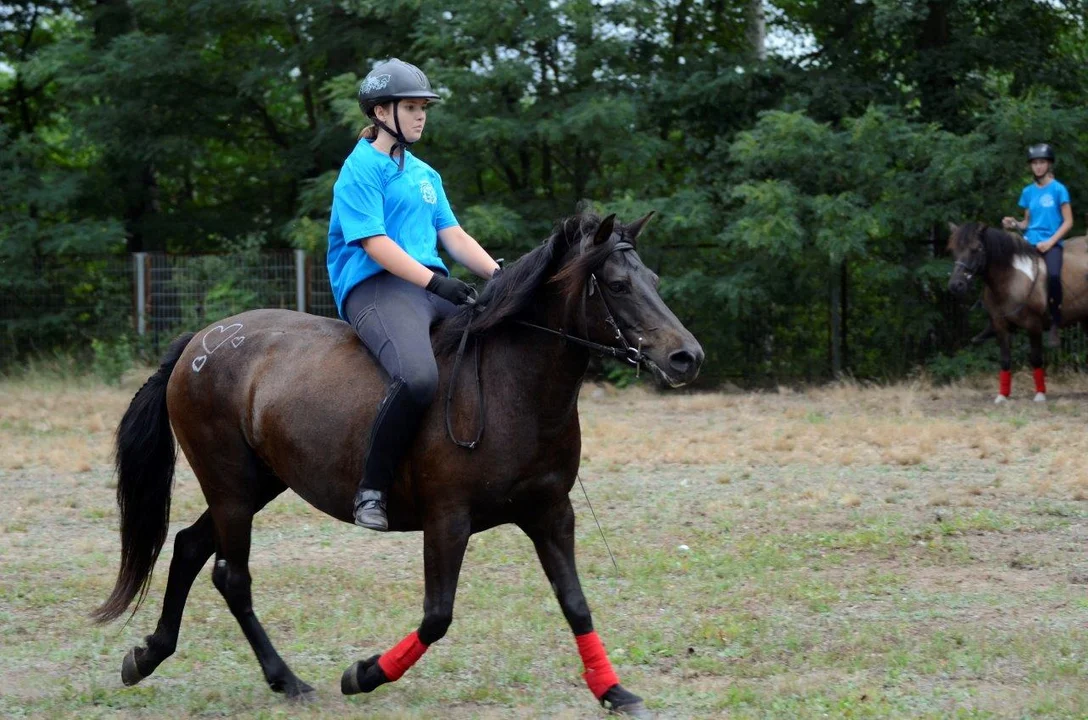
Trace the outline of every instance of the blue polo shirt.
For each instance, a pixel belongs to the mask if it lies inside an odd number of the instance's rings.
[[[437,231],[459,225],[450,207],[439,174],[407,150],[403,172],[390,156],[374,148],[368,140],[360,140],[345,162],[335,183],[328,239],[327,266],[338,312],[344,317],[344,303],[351,290],[361,282],[383,271],[382,267],[368,255],[361,245],[362,239],[385,234],[421,264],[447,275],[448,271],[438,254]]]
[[[1070,202],[1069,192],[1063,184],[1056,180],[1052,180],[1046,185],[1040,188],[1035,182],[1024,188],[1019,200],[1019,206],[1029,211],[1029,226],[1024,235],[1027,241],[1034,245],[1048,241],[1063,223],[1061,206]]]

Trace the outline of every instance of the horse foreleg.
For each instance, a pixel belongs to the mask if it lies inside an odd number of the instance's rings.
[[[418,661],[431,645],[445,635],[451,623],[457,583],[472,525],[467,517],[449,516],[430,520],[424,523],[424,560],[425,582],[424,616],[420,626],[387,652],[353,663],[341,676],[341,691],[346,695],[372,691],[381,685],[398,680],[406,671]]]
[[[1034,400],[1037,402],[1046,402],[1046,387],[1044,361],[1043,338],[1041,332],[1033,332],[1029,334],[1030,344],[1030,360],[1033,370],[1036,394]]]
[[[574,636],[585,670],[583,677],[594,696],[605,706],[614,712],[640,718],[651,717],[641,698],[623,688],[608,658],[604,647],[593,627],[591,613],[580,585],[575,562],[574,545],[574,512],[568,498],[564,497],[560,502],[531,520],[519,524],[533,542],[541,563]]]
[[[997,341],[999,345],[1000,351],[999,393],[995,400],[996,403],[1001,403],[1007,401],[1011,392],[1011,349],[1010,334],[1007,329],[1002,328],[997,331]]]
[[[157,666],[175,652],[185,603],[193,582],[208,559],[214,551],[213,529],[210,514],[206,511],[192,526],[178,532],[175,538],[174,547],[161,614],[155,632],[145,638],[145,647],[134,647],[125,657],[122,664],[122,680],[125,685],[134,685],[153,673]]]

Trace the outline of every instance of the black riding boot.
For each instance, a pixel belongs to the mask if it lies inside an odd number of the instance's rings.
[[[1061,310],[1062,288],[1059,280],[1057,283],[1048,283],[1048,304],[1051,317],[1051,326],[1046,336],[1046,344],[1051,348],[1056,348],[1060,347],[1059,329],[1062,321]]]
[[[382,531],[387,530],[386,501],[388,491],[394,481],[399,464],[411,446],[416,434],[423,411],[413,399],[402,378],[395,378],[380,406],[371,433],[365,461],[364,474],[354,501],[354,524],[370,529]]]

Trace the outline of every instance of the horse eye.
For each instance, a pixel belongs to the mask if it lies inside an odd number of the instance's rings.
[[[609,283],[609,288],[612,292],[620,294],[625,293],[629,290],[628,283],[620,281],[617,281]]]

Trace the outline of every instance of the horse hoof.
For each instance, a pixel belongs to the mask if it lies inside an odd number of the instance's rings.
[[[287,699],[297,703],[304,704],[316,700],[316,693],[314,689],[306,683],[300,680],[294,682],[287,685],[284,689]]]
[[[1008,397],[1004,395],[999,394],[994,401],[995,404],[1003,404],[1008,402]]]
[[[603,706],[607,708],[610,714],[636,718],[640,720],[654,718],[653,714],[645,707],[642,698],[625,689],[621,685],[615,684],[599,699]]]
[[[132,648],[125,656],[122,663],[121,675],[122,681],[125,686],[133,686],[146,677],[138,670],[135,654],[137,648]]]
[[[1034,397],[1034,402],[1039,403],[1045,403],[1047,399],[1045,393],[1037,392]]]
[[[610,714],[626,716],[640,720],[651,720],[655,717],[646,707],[642,701],[624,705],[614,706],[609,710]]]
[[[381,685],[389,681],[378,664],[379,655],[374,655],[366,660],[353,663],[342,675],[341,682],[341,692],[345,695],[351,695],[361,693],[369,693]]]

